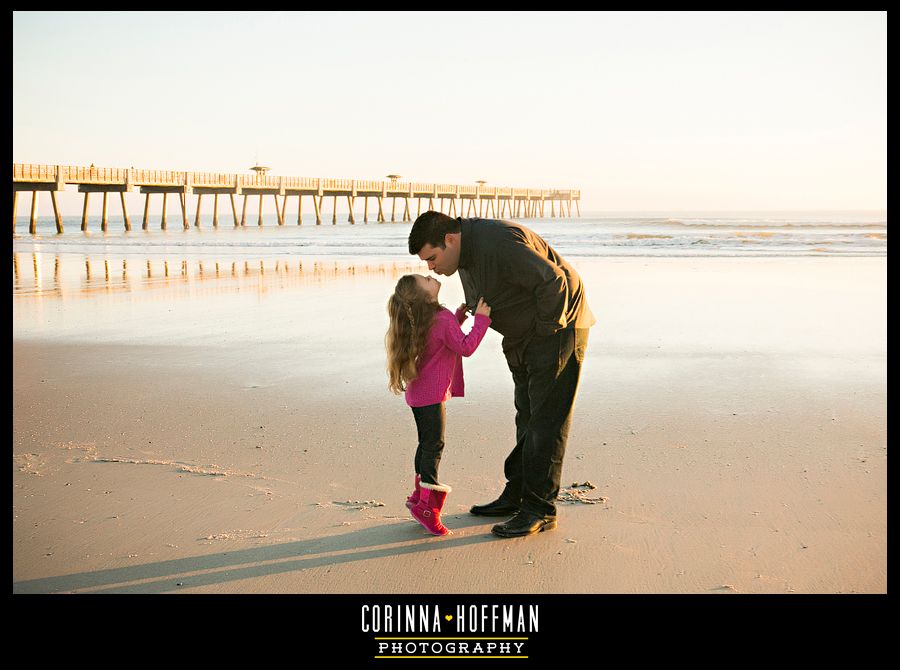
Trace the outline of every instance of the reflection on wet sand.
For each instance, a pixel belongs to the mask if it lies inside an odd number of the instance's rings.
[[[262,290],[292,288],[369,276],[385,276],[398,277],[402,274],[423,271],[422,263],[373,260],[369,262],[312,259],[292,260],[280,258],[226,261],[192,258],[170,259],[127,257],[99,257],[91,255],[57,254],[52,257],[38,252],[30,253],[32,272],[27,272],[27,254],[13,253],[13,294],[15,298],[38,297],[74,298],[115,291],[145,291],[163,288],[202,288],[203,292],[222,293],[237,292],[254,284]],[[52,263],[52,280],[49,271]]]

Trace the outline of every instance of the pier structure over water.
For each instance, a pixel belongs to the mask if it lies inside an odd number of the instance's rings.
[[[56,194],[67,185],[76,185],[84,200],[81,230],[88,230],[88,199],[92,193],[103,194],[101,230],[108,230],[108,197],[119,193],[125,229],[132,230],[124,194],[137,189],[145,195],[142,229],[149,229],[150,195],[162,195],[161,229],[167,229],[167,199],[170,194],[179,200],[183,229],[190,229],[187,195],[197,195],[196,212],[193,225],[200,228],[200,208],[203,195],[214,197],[212,226],[219,227],[218,196],[229,198],[235,227],[246,226],[248,197],[259,196],[258,226],[262,226],[263,197],[273,196],[278,225],[285,225],[287,198],[298,197],[297,225],[302,223],[303,197],[311,198],[317,226],[322,223],[326,198],[332,199],[332,223],[337,224],[337,201],[346,198],[349,208],[348,222],[356,224],[356,198],[363,198],[363,223],[369,223],[369,198],[377,202],[377,222],[386,222],[384,203],[389,197],[392,201],[390,221],[396,221],[398,198],[403,204],[402,221],[412,221],[410,200],[417,200],[416,217],[422,212],[422,200],[427,199],[427,209],[445,212],[452,216],[483,216],[517,218],[543,218],[549,202],[549,217],[572,216],[572,203],[580,217],[580,190],[534,189],[487,186],[484,181],[471,185],[401,182],[399,175],[389,175],[387,181],[310,178],[266,175],[269,168],[254,166],[255,174],[217,173],[50,165],[18,164],[13,163],[13,234],[15,234],[18,193],[32,191],[29,233],[35,234],[39,192],[49,191],[59,234],[64,231]],[[235,196],[244,195],[240,219],[237,211]]]

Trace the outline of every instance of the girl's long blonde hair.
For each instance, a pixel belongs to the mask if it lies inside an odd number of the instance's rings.
[[[387,307],[389,318],[389,325],[385,338],[387,355],[388,389],[398,395],[405,391],[408,383],[418,376],[417,362],[426,345],[427,335],[440,305],[418,286],[414,275],[405,275],[398,281],[394,293],[388,300]]]

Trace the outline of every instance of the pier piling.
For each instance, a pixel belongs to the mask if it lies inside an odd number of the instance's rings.
[[[129,218],[127,211],[125,199],[124,192],[120,192],[120,197],[122,210],[124,219],[125,231],[130,232],[131,230],[131,226]]]
[[[51,200],[54,212],[55,219],[57,232],[59,234],[63,234],[63,227],[62,220],[57,201],[56,191],[50,191]]]
[[[233,193],[229,193],[229,195],[232,211],[233,212],[234,226],[236,229],[239,225],[239,222],[237,214],[235,200],[235,196]]]
[[[81,230],[86,232],[88,229],[88,211],[89,199],[90,193],[85,191],[84,196],[84,202],[82,219]]]
[[[29,231],[32,235],[36,234],[36,220],[38,208],[38,193],[35,189],[32,193],[32,198],[31,215],[30,222]]]
[[[101,230],[106,233],[108,229],[108,194],[105,190],[102,195],[103,196],[102,203],[102,207]]]
[[[194,225],[195,227],[200,228],[200,215],[202,199],[203,195],[202,193],[198,193],[197,200],[197,206]]]
[[[180,192],[179,197],[181,207],[183,224],[183,230],[189,230],[190,226],[187,213],[186,199],[186,195]]]

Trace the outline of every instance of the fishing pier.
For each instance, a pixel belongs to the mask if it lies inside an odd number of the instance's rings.
[[[181,222],[185,230],[190,228],[188,195],[196,195],[196,211],[192,225],[200,228],[200,208],[204,195],[213,197],[213,227],[219,226],[219,196],[228,198],[235,227],[246,226],[248,200],[258,198],[258,225],[263,226],[263,198],[273,197],[278,225],[285,225],[288,198],[297,197],[297,224],[302,225],[303,197],[310,197],[317,225],[321,225],[327,197],[332,199],[332,223],[337,224],[337,199],[346,199],[349,209],[348,222],[356,224],[357,198],[363,198],[363,223],[369,223],[369,199],[377,206],[376,222],[386,222],[385,203],[391,198],[390,222],[396,221],[398,199],[402,205],[401,221],[412,221],[410,201],[416,200],[416,217],[422,212],[422,201],[427,199],[426,210],[438,210],[452,216],[510,218],[572,217],[572,203],[580,217],[580,190],[536,189],[487,186],[483,181],[470,185],[400,182],[400,175],[389,175],[387,181],[293,177],[268,175],[269,168],[257,165],[251,168],[255,174],[197,172],[27,164],[13,163],[13,235],[15,231],[19,193],[30,191],[32,196],[29,232],[35,235],[39,192],[49,192],[58,233],[63,233],[63,226],[56,195],[68,185],[75,185],[84,198],[81,231],[88,231],[88,205],[91,194],[102,194],[101,230],[108,230],[108,198],[119,193],[125,231],[132,229],[124,194],[138,189],[145,197],[142,224],[144,231],[149,228],[151,195],[162,195],[160,229],[167,229],[167,198],[172,195],[180,204]],[[239,218],[235,196],[243,196]]]

